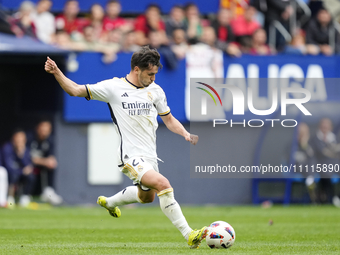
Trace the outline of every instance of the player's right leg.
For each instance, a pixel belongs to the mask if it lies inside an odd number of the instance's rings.
[[[159,198],[160,204],[161,209],[163,212],[181,233],[187,241],[189,246],[193,249],[198,247],[207,234],[208,229],[205,227],[199,230],[192,230],[189,226],[183,214],[179,205],[175,199],[173,189],[170,184],[168,180],[162,175],[154,170],[150,170],[145,173],[140,181],[143,185],[156,191]]]

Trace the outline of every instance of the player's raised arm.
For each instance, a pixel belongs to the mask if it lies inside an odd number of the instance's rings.
[[[196,145],[198,141],[198,136],[193,134],[190,134],[178,120],[170,113],[170,114],[163,116],[161,116],[162,119],[165,124],[169,130],[184,137],[187,140],[185,141],[189,141],[191,144]]]
[[[85,97],[87,96],[87,92],[85,86],[77,84],[65,76],[53,60],[48,57],[45,63],[45,71],[48,73],[53,74],[55,78],[58,82],[64,91],[70,95],[70,96]]]

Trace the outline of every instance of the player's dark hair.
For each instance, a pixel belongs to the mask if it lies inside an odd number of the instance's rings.
[[[156,67],[161,68],[163,67],[161,63],[160,62],[160,55],[156,49],[150,49],[148,45],[142,47],[137,51],[133,53],[131,60],[131,70],[133,70],[136,66],[143,71],[143,70],[152,68],[152,66],[158,66]]]

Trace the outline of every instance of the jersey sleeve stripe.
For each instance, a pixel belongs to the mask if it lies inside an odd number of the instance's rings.
[[[87,96],[84,98],[88,101],[91,99],[88,87],[87,86],[86,84],[85,87],[87,92]]]
[[[86,85],[89,91],[90,95],[90,99],[93,99],[92,93],[90,87],[87,85]]]
[[[169,110],[163,113],[159,113],[159,116],[165,116],[169,114],[170,114],[171,110],[170,112],[170,108]]]
[[[92,99],[93,99],[93,97],[89,86],[87,85],[85,85],[88,96],[88,97],[85,98],[89,100]]]

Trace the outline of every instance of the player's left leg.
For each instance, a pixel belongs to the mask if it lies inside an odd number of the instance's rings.
[[[199,230],[192,230],[188,224],[181,210],[180,206],[175,199],[173,189],[170,184],[168,180],[162,175],[154,170],[150,170],[145,173],[141,179],[141,183],[145,186],[155,190],[159,198],[160,204],[161,209],[163,212],[181,233],[188,242],[190,248],[197,248],[205,237],[207,233],[207,228],[205,227]]]
[[[118,206],[125,205],[133,203],[141,203],[141,202],[138,197],[138,188],[135,186],[128,186],[121,191],[110,197],[100,196],[99,196],[96,203],[107,209],[110,215],[114,217],[118,218],[121,216],[121,212]]]
[[[136,186],[128,186],[121,191],[110,197],[99,196],[97,200],[97,204],[98,204],[105,208],[109,211],[110,215],[117,218],[121,216],[121,212],[118,206],[125,205],[135,203],[143,203],[152,202],[154,197],[154,191],[147,192],[151,189],[146,188],[146,194],[152,194],[147,196],[143,192],[143,198],[141,194],[142,190]],[[120,172],[121,171],[131,179],[134,183],[138,184],[140,181],[140,177],[143,173],[139,170],[146,169],[151,169],[152,167],[151,165],[141,158],[137,158],[131,158],[124,166],[120,168]],[[139,162],[136,165],[136,160]],[[143,164],[143,167],[138,164]],[[136,168],[136,169],[132,166],[133,164]]]
[[[155,192],[154,191],[147,188],[146,187],[142,188],[141,185],[137,185],[139,186],[129,186],[125,188],[121,191],[114,195],[110,197],[100,196],[97,201],[98,204],[104,207],[109,211],[110,215],[117,218],[121,216],[121,213],[119,208],[117,207],[120,206],[135,203],[149,203],[153,202],[155,196]]]
[[[139,188],[136,186],[129,186],[125,188],[124,189],[113,196],[107,198],[107,204],[108,206],[113,208],[114,207],[124,205],[135,203],[147,203],[147,201],[142,200],[139,195]]]

